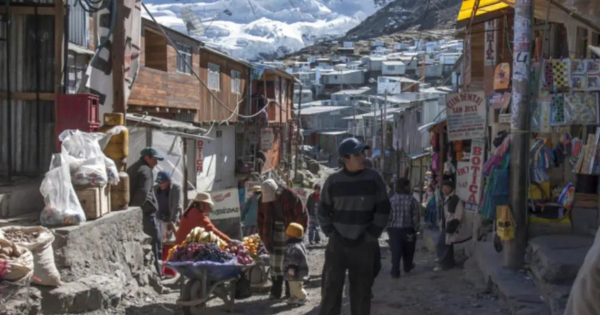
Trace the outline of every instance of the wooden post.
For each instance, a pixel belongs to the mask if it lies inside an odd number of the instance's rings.
[[[525,253],[527,242],[527,182],[528,166],[529,132],[530,69],[531,61],[530,51],[533,20],[532,13],[532,0],[516,0],[515,6],[513,60],[513,74],[511,120],[511,134],[512,140],[511,144],[510,179],[510,203],[516,226],[516,232],[515,239],[504,243],[504,266],[518,270],[524,265]]]
[[[55,13],[54,27],[55,65],[55,74],[54,83],[55,85],[54,92],[56,96],[62,93],[63,72],[64,68],[63,61],[64,63],[63,53],[68,53],[63,51],[63,40],[68,42],[68,38],[63,38],[64,30],[64,0],[55,0],[54,5]]]
[[[112,35],[112,47],[111,51],[112,63],[113,99],[113,112],[126,114],[126,109],[124,89],[125,53],[125,15],[124,17],[125,6],[123,1],[117,1],[116,8],[116,17],[113,34]],[[101,121],[104,117],[100,117]],[[127,0],[126,1],[131,2],[131,0]]]

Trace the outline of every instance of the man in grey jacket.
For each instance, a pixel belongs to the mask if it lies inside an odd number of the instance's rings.
[[[332,174],[327,178],[322,188],[317,216],[322,230],[329,238],[325,254],[325,263],[323,268],[322,295],[320,315],[339,315],[341,311],[343,290],[346,272],[349,272],[351,314],[356,315],[369,315],[371,308],[371,290],[378,267],[376,261],[379,249],[378,240],[388,222],[391,206],[384,182],[380,174],[371,169],[365,168],[365,151],[370,148],[355,138],[349,138],[342,141],[338,148],[338,152],[344,164],[343,168]]]
[[[157,174],[155,190],[158,206],[157,218],[162,242],[169,241],[171,234],[175,231],[175,227],[183,210],[183,199],[181,186],[173,182],[170,173],[166,171],[162,171]]]
[[[143,214],[143,231],[152,238],[152,247],[155,258],[155,266],[159,275],[162,276],[162,269],[160,263],[160,259],[162,255],[162,246],[159,232],[155,218],[158,210],[158,204],[153,187],[154,181],[152,169],[161,161],[164,159],[155,149],[148,147],[141,151],[139,160],[128,168],[127,172],[130,180],[130,206],[141,207]]]

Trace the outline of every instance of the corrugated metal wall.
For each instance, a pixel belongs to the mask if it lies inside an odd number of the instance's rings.
[[[82,47],[89,48],[89,17],[88,13],[84,11],[81,5],[74,5],[77,0],[69,0],[68,3],[70,7],[69,16],[69,42],[78,45]]]
[[[10,119],[12,123],[12,151],[13,174],[30,175],[42,174],[46,172],[49,166],[51,156],[55,151],[55,127],[54,123],[55,119],[54,106],[54,102],[41,102],[37,107],[35,101],[12,101],[12,108],[11,115],[8,115],[6,99],[0,103],[0,175],[4,174],[7,170],[8,148],[7,139],[8,133],[6,120]]]
[[[40,4],[54,4],[54,0],[11,0],[11,5],[12,3],[19,4],[29,4],[33,3]],[[0,3],[4,2],[5,1],[0,1]]]
[[[40,65],[39,74],[40,92],[54,92],[54,20],[53,16],[37,16],[37,24],[39,28],[39,40],[36,44],[36,17],[33,15],[12,15],[11,20],[10,49],[10,86],[12,92],[36,92],[36,65]],[[0,91],[6,91],[6,74],[7,68],[6,59],[6,41],[0,41]],[[0,37],[6,38],[6,27],[4,23],[0,23]]]
[[[11,151],[13,164],[12,169],[15,174],[33,175],[44,173],[48,167],[51,154],[54,150],[54,103],[50,101],[22,101],[13,99],[11,103],[12,109],[9,114],[6,100],[0,102],[0,175],[7,171],[7,158]],[[11,92],[37,92],[39,83],[39,92],[54,92],[54,22],[52,16],[11,15],[10,49],[10,82]],[[0,41],[0,91],[7,91],[7,69],[6,42]],[[12,124],[12,148],[8,149],[8,136],[7,123],[9,119]],[[5,24],[0,23],[0,37],[5,38],[6,34]],[[38,1],[43,4],[49,2]],[[39,29],[36,33],[36,24]],[[39,80],[36,75],[39,71]],[[38,33],[39,39],[35,40]]]

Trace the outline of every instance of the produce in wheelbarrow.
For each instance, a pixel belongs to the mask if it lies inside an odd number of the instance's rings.
[[[223,263],[230,261],[235,257],[232,254],[221,250],[218,244],[214,243],[192,243],[185,246],[176,246],[170,256],[168,260],[172,262],[183,261],[209,261]]]
[[[259,234],[256,234],[243,238],[244,246],[248,249],[251,254],[255,256],[260,256],[268,253],[267,252],[266,249],[260,238]]]
[[[220,247],[224,247],[228,244],[212,232],[207,232],[204,228],[200,227],[196,227],[190,231],[190,232],[187,236],[185,242],[186,244],[197,243],[217,243]]]
[[[254,260],[250,257],[248,249],[245,248],[244,243],[241,242],[233,239],[229,245],[225,247],[225,251],[235,255],[237,258],[237,262],[240,264],[245,265],[252,264]]]

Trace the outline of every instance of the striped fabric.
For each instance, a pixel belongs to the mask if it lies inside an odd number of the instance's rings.
[[[367,233],[376,238],[380,236],[387,224],[390,212],[390,203],[385,184],[380,174],[374,170],[368,169],[355,173],[350,173],[342,169],[328,177],[323,187],[318,212],[318,218],[323,232],[330,236],[334,231],[347,240],[359,240]]]
[[[272,276],[279,277],[284,275],[284,257],[287,244],[286,243],[285,226],[284,222],[279,221],[274,222],[273,235],[273,249],[270,255],[271,272]]]

